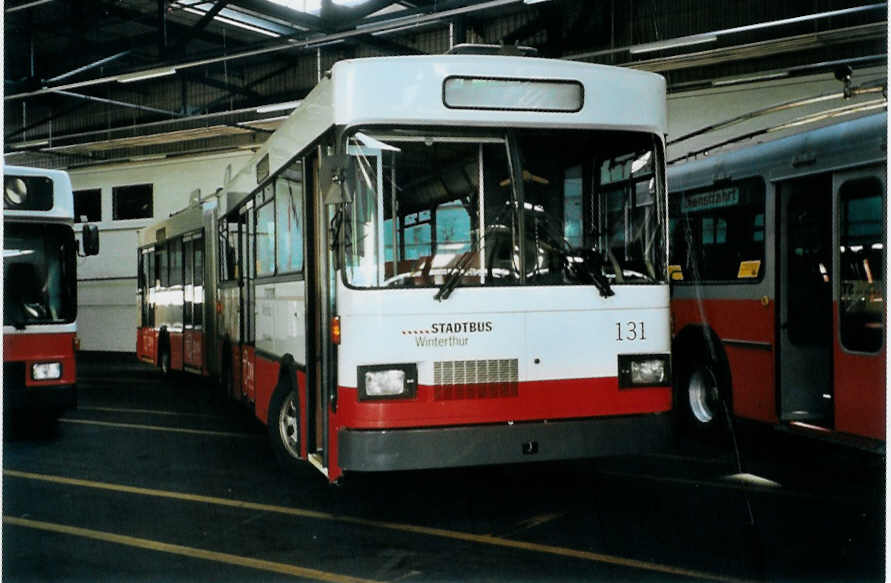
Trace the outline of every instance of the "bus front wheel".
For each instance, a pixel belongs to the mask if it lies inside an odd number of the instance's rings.
[[[280,382],[271,400],[267,419],[267,430],[271,445],[278,461],[283,467],[288,468],[295,466],[297,461],[301,460],[300,447],[300,434],[299,403],[297,391],[290,387],[289,383]]]
[[[715,440],[726,434],[730,409],[729,392],[726,377],[716,363],[703,359],[694,359],[682,366],[682,371],[676,383],[675,406],[681,430],[701,439]]]

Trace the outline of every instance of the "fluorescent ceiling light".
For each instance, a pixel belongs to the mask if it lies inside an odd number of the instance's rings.
[[[43,139],[41,140],[36,140],[21,142],[12,145],[12,147],[18,149],[22,149],[41,146],[48,145],[50,140],[46,139]]]
[[[119,76],[116,80],[122,83],[128,83],[153,78],[171,75],[175,74],[177,68],[173,67],[166,68],[161,68],[135,72]]]
[[[713,42],[717,41],[717,36],[713,34],[703,34],[701,35],[693,35],[649,43],[642,44],[633,46],[628,49],[631,54],[638,54],[688,46]]]
[[[760,81],[764,81],[776,79],[785,78],[789,76],[789,72],[785,71],[780,72],[768,73],[752,76],[718,80],[712,81],[711,85],[717,87]]]
[[[442,21],[439,19],[433,19],[435,20],[424,21],[419,23],[411,24],[406,25],[395,28],[383,30],[376,31],[371,33],[372,36],[381,36],[389,34],[403,31],[417,28],[423,26],[431,25],[440,23]]]
[[[296,11],[318,15],[321,9],[321,0],[267,0],[270,2]],[[348,7],[357,6],[366,3],[368,0],[333,0],[333,4]]]
[[[524,2],[524,4],[530,5],[544,2],[549,0],[523,0]]]
[[[138,162],[159,160],[166,159],[168,155],[164,154],[150,154],[146,155],[139,155],[130,157],[129,160],[134,162]]]
[[[264,113],[284,110],[293,109],[299,106],[302,102],[302,99],[293,101],[271,104],[266,105],[256,108],[256,113]]]
[[[215,15],[213,19],[219,22],[274,38],[281,38],[280,34],[255,26],[227,17],[219,15]],[[184,11],[200,16],[204,16],[206,12],[189,7],[185,7]]]

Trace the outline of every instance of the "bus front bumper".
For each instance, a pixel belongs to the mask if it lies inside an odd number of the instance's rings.
[[[3,390],[3,402],[4,410],[54,410],[60,412],[66,409],[77,407],[77,392],[76,383],[52,384],[46,384],[27,386],[25,382],[25,364],[20,362],[4,363]]]
[[[407,429],[379,430],[363,430],[341,429],[338,435],[338,464],[343,470],[364,471],[382,471],[439,468],[575,459],[663,451],[670,445],[672,437],[671,413],[667,413],[579,420]]]

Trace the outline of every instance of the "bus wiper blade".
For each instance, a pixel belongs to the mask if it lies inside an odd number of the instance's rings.
[[[448,273],[445,281],[434,296],[434,300],[441,301],[447,299],[457,286],[460,279],[468,269],[475,254],[473,248],[465,253],[455,266]]]
[[[615,295],[609,280],[603,272],[603,259],[599,254],[589,249],[580,249],[573,252],[578,255],[579,261],[573,264],[576,275],[580,281],[593,284],[597,289],[601,297],[606,298]]]
[[[448,273],[444,282],[434,297],[435,300],[440,301],[448,298],[457,286],[460,279],[466,272],[475,256],[481,247],[482,242],[488,240],[491,235],[497,232],[503,226],[497,222],[489,225],[481,237],[472,243],[471,247]]]

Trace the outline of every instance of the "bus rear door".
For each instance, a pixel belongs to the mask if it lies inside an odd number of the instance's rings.
[[[834,343],[835,428],[840,431],[875,439],[885,439],[886,367],[886,350],[884,345],[886,288],[884,283],[886,206],[886,178],[883,164],[868,168],[836,173],[833,182],[838,240],[835,246],[837,269],[837,303],[834,307]]]

